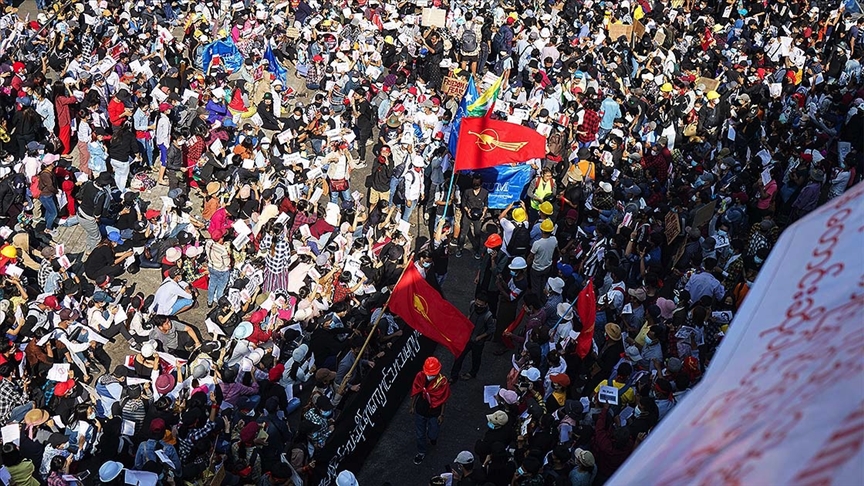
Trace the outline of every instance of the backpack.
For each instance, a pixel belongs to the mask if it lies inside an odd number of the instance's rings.
[[[39,188],[39,173],[31,178],[30,189],[31,194],[34,199],[41,197],[41,191]]]
[[[476,32],[472,29],[466,29],[462,36],[461,41],[461,49],[464,53],[468,53],[476,51],[478,46]]]
[[[512,232],[511,237],[507,245],[507,253],[511,256],[526,256],[531,245],[530,238],[530,229],[521,223],[516,225]]]

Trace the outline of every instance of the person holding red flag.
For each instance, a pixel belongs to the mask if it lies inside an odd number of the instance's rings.
[[[417,442],[417,454],[414,458],[414,464],[419,465],[424,460],[427,449],[427,439],[432,446],[436,445],[441,423],[443,422],[446,403],[450,396],[450,386],[448,380],[441,372],[441,364],[437,358],[431,356],[425,360],[422,371],[418,372],[413,381],[411,393],[412,399],[410,411],[415,417],[415,427]]]

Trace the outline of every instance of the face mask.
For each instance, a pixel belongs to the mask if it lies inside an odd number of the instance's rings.
[[[427,268],[431,267],[431,262],[425,262],[422,264],[423,268]]]
[[[433,375],[425,375],[425,376],[428,382],[429,381],[430,381],[434,379],[436,377]]]
[[[518,272],[514,270],[511,270],[510,272],[511,276],[516,276]]]
[[[487,425],[489,429],[495,429],[495,425],[491,422],[488,422],[487,420]]]
[[[717,234],[721,236],[725,236],[727,233],[727,232],[721,229],[717,231]]]
[[[96,418],[96,414],[95,411],[92,412],[88,414],[88,419],[90,420],[94,420]]]
[[[763,263],[764,260],[761,258],[754,256],[754,263],[759,264]]]
[[[695,160],[690,162],[691,167],[696,167],[698,165],[696,161]]]
[[[332,415],[332,410],[328,410],[330,411],[321,411],[321,416],[326,417],[330,417],[328,416]]]
[[[517,470],[517,474],[520,475],[520,476],[525,474],[524,468],[520,467]]]
[[[651,345],[653,344],[653,340],[649,337],[646,335],[644,339],[646,346]]]
[[[301,117],[301,115],[294,114],[293,117],[295,120],[299,120]]]
[[[330,115],[323,115],[322,117],[325,121],[330,119]]]
[[[490,255],[494,254],[494,249],[490,248],[487,248],[487,253]]]
[[[643,414],[642,410],[641,409],[637,407],[634,411],[634,416],[637,418],[641,417]]]

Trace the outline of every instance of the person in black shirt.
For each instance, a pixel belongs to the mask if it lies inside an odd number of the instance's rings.
[[[482,179],[479,175],[475,175],[472,179],[472,187],[465,190],[462,195],[461,200],[462,206],[461,229],[458,241],[458,248],[456,256],[460,257],[464,248],[466,237],[470,240],[474,253],[474,258],[478,260],[482,258],[483,247],[480,243],[482,238],[482,222],[486,215],[488,208],[488,191],[482,187]]]
[[[393,168],[392,154],[389,146],[384,145],[381,149],[380,155],[376,158],[376,162],[371,169],[371,173],[369,177],[369,194],[368,199],[370,206],[377,204],[378,201],[388,201],[390,196],[390,182],[393,172]]]
[[[358,87],[351,102],[353,113],[356,119],[357,148],[361,166],[365,163],[367,141],[371,138],[374,122],[374,111],[371,105],[366,99],[364,90]]]
[[[112,232],[92,251],[84,263],[84,273],[90,279],[95,280],[104,275],[116,277],[122,274],[124,270],[121,264],[123,261],[134,253],[131,249],[120,254],[115,253],[115,247],[123,242],[118,233]]]

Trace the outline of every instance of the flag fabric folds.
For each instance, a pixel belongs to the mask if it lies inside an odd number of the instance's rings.
[[[451,123],[451,130],[448,142],[448,148],[451,156],[455,156],[457,148],[460,127],[462,118],[467,116],[468,106],[478,99],[479,94],[476,88],[473,77],[469,77],[469,80],[467,88],[457,109],[457,111]]]
[[[591,352],[596,316],[596,298],[593,283],[589,278],[588,283],[578,295],[576,305],[577,309],[577,313],[582,323],[582,329],[576,340],[576,350],[580,358],[584,358]]]
[[[546,154],[546,138],[531,128],[516,124],[484,117],[467,117],[460,120],[459,141],[455,156],[455,170],[467,170],[487,168],[510,163],[522,162],[536,158],[543,158]]]
[[[411,327],[430,339],[444,345],[457,357],[462,353],[469,339],[473,329],[473,325],[467,317],[446,300],[430,285],[426,282],[414,263],[410,263],[392,293],[389,303],[390,311],[402,318]]]
[[[263,55],[263,59],[267,59],[269,63],[268,71],[273,74],[276,78],[282,82],[283,87],[287,87],[288,83],[287,76],[288,70],[280,64],[273,52],[270,44],[268,40],[267,47]]]
[[[489,115],[499,95],[503,82],[503,77],[499,77],[489,88],[485,90],[483,94],[467,107],[468,116],[473,117],[485,117]]]
[[[214,57],[218,55],[224,65],[233,72],[237,72],[242,67],[244,60],[242,55],[230,37],[217,40],[207,45],[203,51],[202,60],[202,69],[206,74]]]

